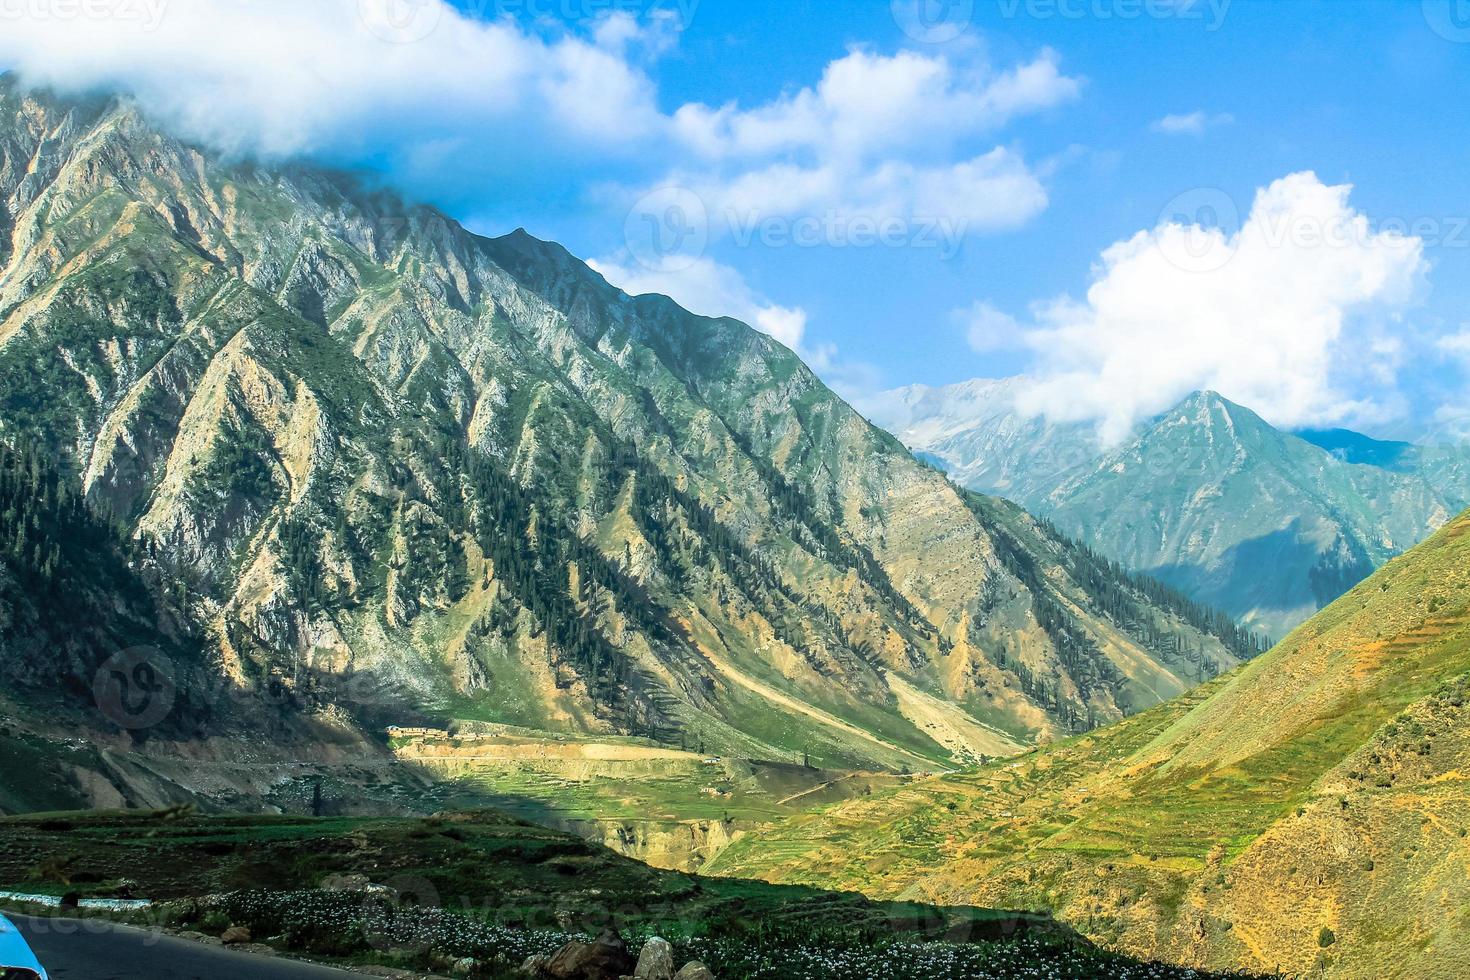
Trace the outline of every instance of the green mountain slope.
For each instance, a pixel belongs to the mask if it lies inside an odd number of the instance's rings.
[[[1088,424],[1054,424],[1018,415],[1014,405],[1017,380],[1004,382],[971,382],[942,389],[903,389],[877,400],[874,417],[917,451],[932,455],[966,487],[1009,497],[1126,566],[1159,578],[1203,603],[1228,612],[1250,628],[1279,638],[1393,556],[1423,539],[1470,502],[1463,451],[1377,442],[1342,430],[1294,435],[1277,430],[1252,412],[1213,393],[1199,393],[1143,426],[1126,442],[1105,452],[1097,447]]]
[[[1470,519],[1468,513],[1340,598],[1270,652],[1196,692],[1105,730],[969,774],[935,779],[796,819],[725,851],[717,871],[897,895],[1052,910],[1093,937],[1128,950],[1182,962],[1337,977],[1450,977],[1470,973],[1470,881],[1464,874],[1470,848]]]
[[[166,647],[174,660],[201,668],[202,651],[189,639],[190,622],[170,604],[154,568],[117,527],[95,514],[65,477],[28,446],[0,444],[0,677],[8,694],[23,691],[31,698],[91,704],[96,675],[110,656],[133,647],[155,645]]]
[[[1465,500],[1447,500],[1425,481],[1375,467],[1341,462],[1302,440],[1273,428],[1256,414],[1209,392],[1188,399],[1132,440],[1053,490],[1042,509],[1064,528],[1089,528],[1089,539],[1129,567],[1147,571],[1204,602],[1226,610],[1256,628],[1280,637],[1392,557],[1418,542],[1464,507]]]
[[[925,770],[1075,730],[1171,696],[1253,652],[1210,618],[1158,603],[1146,588],[1087,565],[1080,553],[1010,505],[961,492],[836,398],[790,351],[741,323],[695,317],[661,297],[628,298],[558,246],[518,233],[492,240],[335,173],[224,162],[155,130],[126,102],[64,102],[7,80],[0,92],[0,420],[5,432],[35,441],[154,553],[203,624],[228,682],[310,706],[310,690],[353,676],[368,694],[330,704],[331,721],[369,729],[467,719],[577,736],[637,735],[734,756]]]

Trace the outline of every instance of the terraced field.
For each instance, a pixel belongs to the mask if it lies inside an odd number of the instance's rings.
[[[554,739],[542,733],[474,738],[428,737],[395,740],[394,751],[400,760],[433,776],[440,791],[459,806],[491,804],[529,820],[570,831],[663,869],[698,870],[732,841],[760,827],[824,805],[885,790],[910,778],[893,773],[822,769],[797,763],[726,758],[668,748],[645,740]]]

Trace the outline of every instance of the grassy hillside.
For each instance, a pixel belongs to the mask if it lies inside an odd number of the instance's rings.
[[[1463,515],[1412,552],[1390,563],[1256,661],[1186,696],[1113,727],[974,772],[928,780],[879,796],[842,803],[733,846],[716,862],[715,871],[863,890],[872,895],[1053,910],[1092,937],[1133,952],[1183,962],[1340,977],[1446,977],[1470,973],[1470,840],[1470,515]]]

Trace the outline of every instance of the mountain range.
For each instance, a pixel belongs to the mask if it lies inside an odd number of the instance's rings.
[[[1470,846],[1470,458],[1457,450],[1375,440],[1348,430],[1285,432],[1214,392],[1197,393],[1108,448],[1088,428],[1016,411],[1017,380],[891,391],[859,415],[784,346],[739,321],[694,316],[664,296],[627,296],[563,248],[524,232],[485,238],[356,174],[225,157],[172,136],[124,98],[69,99],[0,78],[0,812],[160,808],[142,821],[207,832],[185,803],[212,811],[370,816],[374,831],[344,820],[343,862],[374,846],[382,867],[517,823],[455,812],[495,805],[669,866],[899,900],[912,910],[980,906],[1050,913],[1104,947],[1202,968],[1366,978],[1466,976]],[[582,849],[556,837],[560,865],[534,845],[532,881],[583,875]],[[239,830],[324,842],[313,821],[226,817]],[[73,855],[25,851],[10,864],[69,888]],[[15,825],[59,848],[79,826],[54,815]],[[725,882],[708,894],[739,896],[805,894]],[[704,883],[642,872],[701,903]],[[383,815],[413,811],[440,816],[388,825]],[[577,901],[607,903],[583,882]]]
[[[693,316],[662,296],[628,297],[562,248],[524,233],[479,238],[433,208],[410,205],[361,178],[302,166],[228,160],[168,135],[122,98],[62,99],[10,78],[0,83],[0,433],[23,468],[6,560],[27,609],[64,587],[99,625],[58,654],[41,616],[11,616],[0,645],[9,735],[30,747],[94,725],[105,745],[150,743],[180,764],[237,755],[232,742],[180,742],[257,733],[261,772],[219,790],[244,806],[285,759],[381,744],[383,729],[489,722],[556,737],[635,737],[721,755],[890,770],[947,768],[1118,719],[1232,668],[1259,650],[1228,618],[1103,559],[1008,502],[961,489],[852,410],[784,346],[737,321]],[[188,716],[146,727],[97,717],[92,700],[117,675],[130,684],[172,677]],[[95,759],[54,770],[87,800],[167,802],[158,767],[125,780]],[[164,664],[115,661],[131,623],[154,623]],[[59,498],[98,526],[79,531],[48,516]],[[138,602],[120,605],[106,567],[125,577]]]
[[[1382,442],[1345,430],[1292,433],[1276,429],[1252,411],[1211,392],[1196,393],[1169,411],[1140,425],[1124,443],[1102,448],[1089,422],[1055,423],[1019,412],[1015,402],[1025,378],[972,382],[941,388],[915,386],[884,393],[867,406],[872,418],[969,488],[1010,498],[1123,565],[1158,578],[1201,602],[1228,612],[1249,628],[1279,638],[1380,566],[1433,532],[1470,503],[1470,455],[1461,450]]]

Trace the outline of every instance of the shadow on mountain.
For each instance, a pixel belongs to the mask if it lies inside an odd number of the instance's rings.
[[[1243,621],[1265,628],[1276,640],[1284,636],[1320,608],[1326,606],[1373,573],[1375,567],[1360,547],[1338,536],[1326,547],[1296,519],[1283,529],[1235,544],[1211,565],[1167,564],[1145,569],[1146,573]],[[1243,591],[1239,583],[1250,583]]]
[[[1326,451],[1335,457],[1347,463],[1370,465],[1399,472],[1410,472],[1414,467],[1416,446],[1407,442],[1378,440],[1350,430],[1343,429],[1309,430],[1295,431],[1296,436]]]

